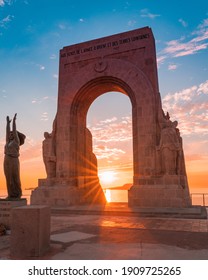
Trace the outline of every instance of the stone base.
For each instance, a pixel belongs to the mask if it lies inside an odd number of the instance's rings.
[[[27,257],[38,257],[44,254],[49,249],[50,245],[50,208],[47,206],[33,206],[25,206],[16,208],[12,210],[12,223],[10,243],[10,252],[12,258],[18,258],[23,259]]]
[[[128,198],[129,206],[146,207],[156,207],[160,208],[164,207],[175,208],[184,208],[189,207],[193,204],[191,204],[191,200],[188,188],[183,188],[182,186],[178,185],[141,185],[137,186],[132,186],[132,187],[128,192]]]
[[[27,205],[27,200],[23,198],[23,199],[14,200],[0,199],[0,224],[2,224],[8,229],[12,228],[11,227],[11,210],[16,207],[19,207]]]
[[[89,204],[102,204],[106,203],[105,195],[100,185],[95,183],[88,184],[88,186],[76,187],[72,187],[68,185],[47,185],[47,180],[42,179],[41,182],[44,183],[43,185],[38,187],[32,191],[31,198],[31,205],[42,205],[40,204],[48,205],[52,207],[61,206],[65,207],[66,206],[76,205]]]
[[[144,177],[138,176],[134,176],[134,185],[137,186],[153,185],[160,186],[164,186],[177,185],[184,189],[187,188],[188,190],[188,185],[187,176],[183,175],[161,175],[163,176],[158,175],[153,177],[149,176]]]

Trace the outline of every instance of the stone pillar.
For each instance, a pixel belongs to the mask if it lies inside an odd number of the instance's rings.
[[[48,206],[38,205],[32,206],[25,206],[12,209],[11,226],[11,232],[10,249],[11,257],[21,259],[29,257],[38,257],[46,253],[49,248],[50,244],[50,209]]]

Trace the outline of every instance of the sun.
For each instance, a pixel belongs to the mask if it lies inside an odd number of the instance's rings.
[[[102,183],[107,184],[114,182],[116,179],[116,172],[112,171],[103,171],[103,172],[99,174],[100,179]]]

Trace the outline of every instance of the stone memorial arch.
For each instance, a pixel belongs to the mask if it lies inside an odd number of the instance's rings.
[[[57,113],[53,125],[52,133],[45,133],[45,139],[43,143],[43,157],[46,168],[47,179],[39,179],[39,186],[33,192],[31,198],[31,204],[44,204],[65,206],[86,203],[105,203],[105,197],[99,182],[97,170],[97,160],[92,148],[92,136],[86,125],[86,118],[89,107],[98,96],[110,91],[121,92],[129,97],[132,105],[133,141],[133,184],[128,194],[129,205],[141,207],[190,207],[191,203],[185,168],[182,141],[176,121],[171,121],[169,114],[163,112],[158,85],[157,67],[154,37],[151,28],[147,27],[131,31],[82,43],[65,47],[60,52],[59,84]]]

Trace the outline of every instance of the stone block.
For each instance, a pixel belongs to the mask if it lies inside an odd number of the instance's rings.
[[[38,257],[42,255],[47,252],[50,246],[50,209],[48,206],[40,205],[31,205],[29,206],[25,206],[12,209],[11,224],[11,230],[10,249],[11,257],[14,258],[23,259],[29,257]]]
[[[10,229],[11,225],[11,210],[15,207],[19,207],[27,205],[27,201],[26,199],[14,200],[0,199],[0,224],[2,224],[8,229]]]
[[[188,189],[184,189],[177,185],[142,185],[138,186],[133,186],[128,192],[128,198],[129,206],[146,207],[176,207],[180,208],[185,207],[189,207],[191,206],[191,202],[189,194]]]

